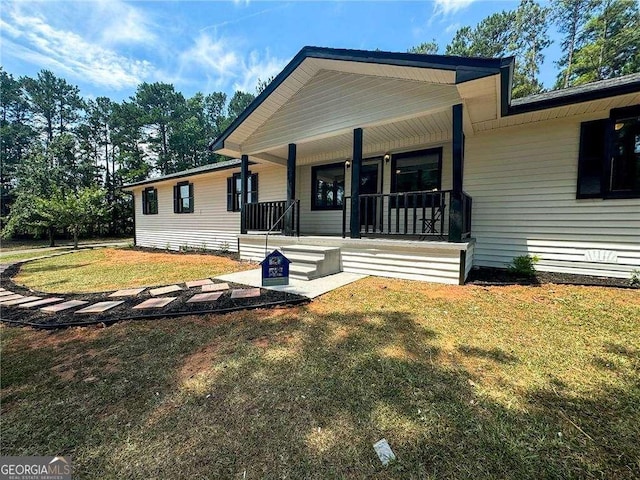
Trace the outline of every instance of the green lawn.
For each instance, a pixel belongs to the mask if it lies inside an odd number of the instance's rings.
[[[84,250],[76,253],[34,261],[24,264],[20,272],[13,280],[18,283],[40,291],[53,292],[98,292],[122,288],[168,284],[210,277],[254,267],[252,264],[238,262],[229,258],[211,255],[185,254],[177,254],[161,252],[146,252],[124,248],[106,248],[94,250]]]
[[[8,240],[2,239],[0,257],[9,252],[16,252],[22,250],[40,249],[45,250],[49,249],[49,239],[31,240]],[[81,239],[80,243],[84,245],[96,243],[98,244],[102,243],[117,242],[132,243],[134,239],[130,238],[103,237],[101,238]],[[73,247],[73,240],[56,240],[56,246],[64,246]]]
[[[124,322],[108,328],[73,329],[52,333],[4,327],[2,333],[2,455],[72,454],[78,478],[470,478],[638,478],[640,471],[640,296],[637,291],[573,286],[507,287],[445,286],[370,277],[330,293],[303,307],[148,322]],[[371,444],[386,437],[399,459],[386,469],[380,465]],[[72,269],[60,276],[65,282]]]
[[[4,254],[0,257],[0,263],[8,263],[16,261],[28,260],[34,258],[49,255],[56,253],[72,250],[74,248],[71,247],[63,249],[42,249],[42,251],[36,252],[29,252],[11,251],[10,253]]]

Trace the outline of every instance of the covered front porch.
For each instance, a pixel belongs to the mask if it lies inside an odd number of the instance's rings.
[[[501,60],[475,59],[380,52],[366,52],[305,47],[241,116],[212,145],[213,151],[241,158],[240,190],[241,232],[239,244],[242,258],[263,259],[265,236],[277,237],[276,247],[293,242],[328,244],[341,248],[344,269],[362,269],[377,274],[392,272],[390,276],[460,283],[472,265],[472,197],[464,191],[464,139],[474,134],[474,124],[498,119],[504,102],[501,85],[508,85],[512,65]],[[280,191],[269,190],[266,203],[247,193],[255,188],[249,182],[253,164],[269,164],[280,173]]]
[[[286,197],[278,201],[258,202],[241,199],[241,233],[279,232],[285,235],[340,235],[344,238],[360,238],[393,237],[399,239],[459,242],[471,237],[472,198],[462,190],[464,155],[463,104],[456,104],[446,110],[416,118],[414,123],[424,125],[428,123],[439,125],[439,130],[427,131],[422,139],[401,137],[416,129],[400,128],[401,121],[391,121],[384,125],[384,134],[379,127],[354,129],[351,135],[340,134],[323,140],[287,145],[286,165],[275,164],[281,177],[286,178]],[[242,155],[241,183],[250,176],[250,156]],[[384,152],[377,151],[381,139],[386,146],[401,141],[407,146]],[[424,137],[441,138],[440,142],[424,143]],[[342,147],[346,141],[352,144],[347,155]]]

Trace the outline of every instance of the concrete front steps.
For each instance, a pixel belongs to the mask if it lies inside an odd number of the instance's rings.
[[[303,280],[310,280],[338,273],[342,271],[341,267],[340,248],[334,247],[303,245],[287,245],[279,248],[283,253],[291,262],[289,269],[290,277]]]

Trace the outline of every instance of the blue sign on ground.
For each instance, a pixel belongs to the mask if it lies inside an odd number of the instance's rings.
[[[262,286],[289,285],[289,264],[292,262],[287,258],[278,250],[274,250],[261,262],[262,270]]]

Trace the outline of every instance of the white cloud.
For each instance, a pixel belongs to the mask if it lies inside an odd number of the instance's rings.
[[[134,43],[151,44],[158,41],[158,36],[154,33],[152,23],[148,13],[141,10],[120,0],[100,0],[100,2],[91,2],[95,27],[100,33],[102,44],[121,44]]]
[[[434,11],[441,14],[445,15],[450,13],[454,13],[466,8],[476,0],[435,0]]]
[[[276,75],[284,68],[285,61],[270,56],[268,49],[264,58],[261,58],[259,52],[255,50],[249,53],[248,61],[243,63],[241,80],[234,83],[234,89],[249,92],[254,92],[259,80],[266,81],[271,77]]]
[[[445,32],[448,34],[452,34],[454,33],[461,28],[461,24],[458,22],[450,24],[446,27]]]
[[[238,43],[224,38],[214,39],[205,32],[201,32],[191,47],[180,55],[181,77],[187,72],[192,76],[196,72],[201,72],[207,79],[208,83],[207,88],[212,89],[226,88],[231,86],[235,89],[253,93],[259,79],[266,80],[280,71],[287,61],[271,56],[267,49],[263,54],[257,50],[253,50],[247,53],[240,52],[237,47]]]
[[[82,79],[99,85],[116,89],[136,85],[148,77],[153,70],[151,63],[145,60],[135,60],[121,55],[113,50],[90,41],[79,34],[69,30],[52,26],[35,9],[30,9],[29,13],[25,13],[16,5],[12,5],[13,8],[5,8],[6,20],[0,20],[3,32],[3,54],[31,62],[42,67],[64,72],[76,79]]]
[[[205,34],[200,34],[191,48],[181,54],[181,58],[184,62],[200,65],[208,69],[212,69],[219,76],[223,77],[231,75],[235,66],[239,63],[239,59],[236,53],[231,48],[225,40],[215,40]]]

